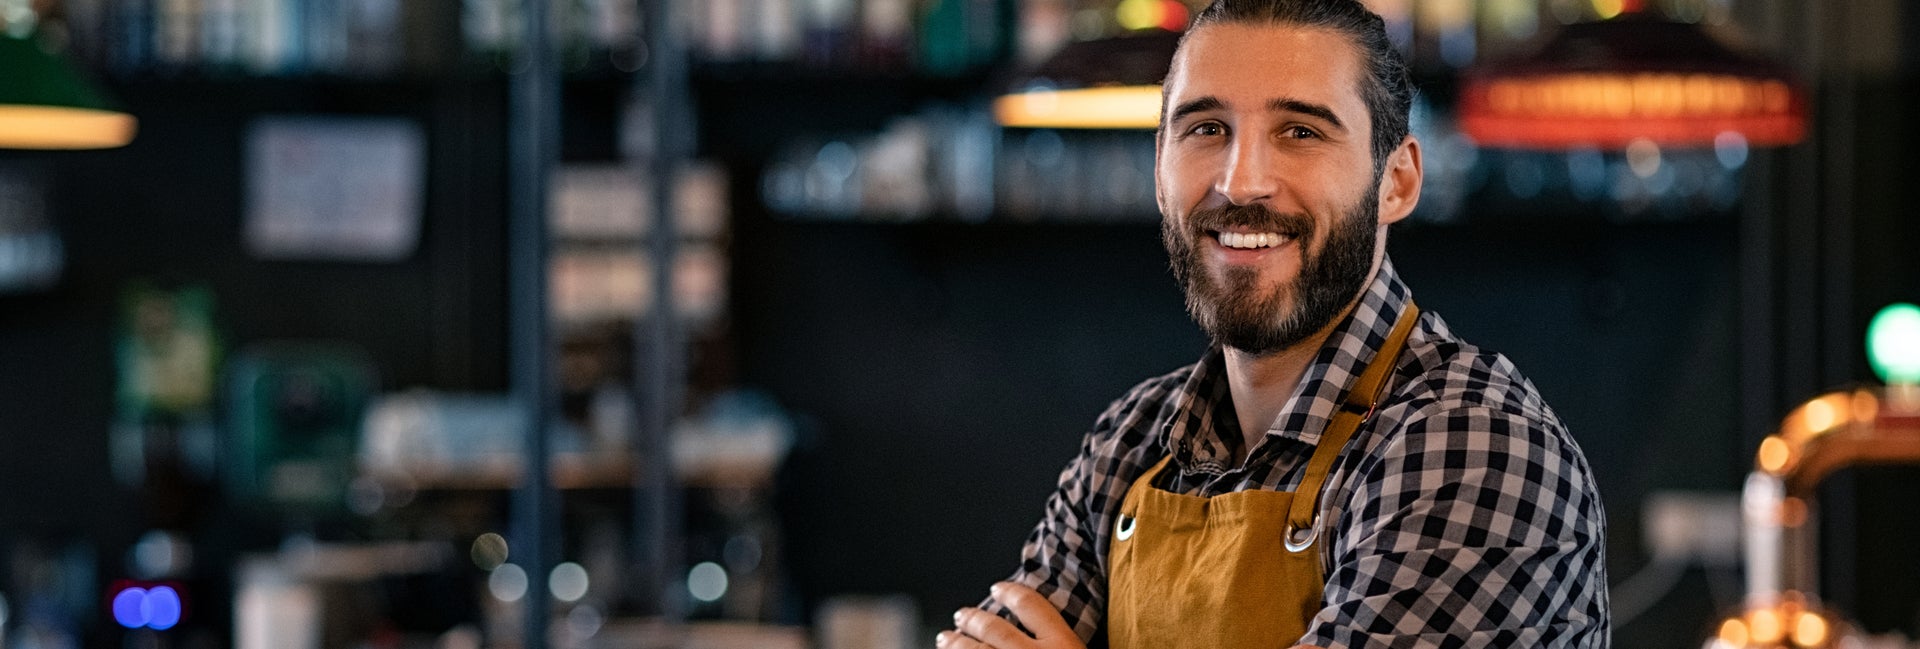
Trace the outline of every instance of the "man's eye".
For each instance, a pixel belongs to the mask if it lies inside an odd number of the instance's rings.
[[[1287,137],[1295,139],[1314,139],[1319,137],[1318,133],[1304,126],[1293,126],[1286,129],[1285,133]]]
[[[1208,122],[1197,125],[1190,129],[1189,134],[1193,135],[1208,136],[1208,137],[1220,135],[1224,132],[1220,124]]]

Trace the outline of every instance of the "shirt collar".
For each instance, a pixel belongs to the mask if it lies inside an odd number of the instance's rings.
[[[1349,386],[1374,358],[1399,317],[1411,301],[1411,290],[1401,281],[1389,260],[1385,260],[1353,309],[1326,340],[1279,415],[1270,425],[1265,435],[1315,445],[1346,394]],[[1185,470],[1223,472],[1230,467],[1233,448],[1242,442],[1223,438],[1214,422],[1220,400],[1229,397],[1222,350],[1216,343],[1196,366],[1178,393],[1179,405],[1167,427],[1168,447]]]

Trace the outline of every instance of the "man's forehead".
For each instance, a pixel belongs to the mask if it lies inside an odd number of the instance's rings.
[[[1349,37],[1332,30],[1282,23],[1224,23],[1201,26],[1187,35],[1175,57],[1166,82],[1170,106],[1199,97],[1211,97],[1231,107],[1254,109],[1282,96],[1328,105],[1344,118],[1363,118],[1366,104],[1360,95],[1361,65],[1359,50]]]

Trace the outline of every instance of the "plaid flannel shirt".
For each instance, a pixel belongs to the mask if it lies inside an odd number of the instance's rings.
[[[1331,648],[1442,647],[1608,647],[1610,638],[1602,505],[1588,465],[1574,440],[1534,388],[1505,357],[1459,341],[1438,315],[1422,312],[1380,406],[1339,456],[1324,487],[1318,517],[1326,583],[1322,607],[1298,643]],[[1198,363],[1137,385],[1100,415],[1045,505],[1044,515],[1025,543],[1019,568],[1011,578],[1045,594],[1085,642],[1103,646],[1108,552],[1118,509],[1131,482],[1170,451],[1175,459],[1156,487],[1204,497],[1251,489],[1292,491],[1348,386],[1371,360],[1412,296],[1388,261],[1314,359],[1286,406],[1241,467],[1231,466],[1235,450],[1244,443],[1231,409],[1221,350],[1216,346]],[[983,607],[1011,617],[991,599]]]

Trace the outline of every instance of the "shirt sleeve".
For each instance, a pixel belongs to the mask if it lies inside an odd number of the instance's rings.
[[[1362,460],[1327,551],[1334,553],[1323,604],[1302,643],[1330,648],[1447,647],[1608,647],[1610,630],[1604,560],[1604,513],[1589,469],[1574,442],[1551,416],[1477,407],[1442,412],[1410,422]]]

